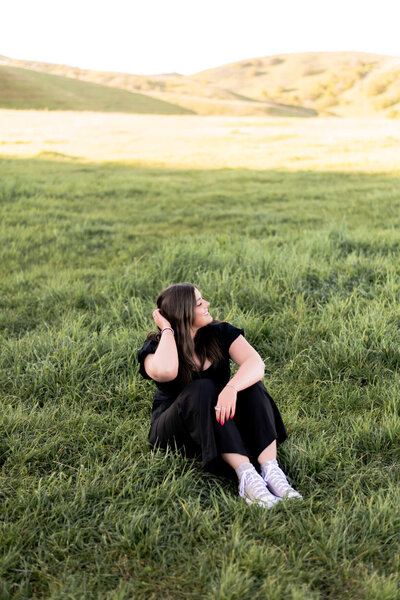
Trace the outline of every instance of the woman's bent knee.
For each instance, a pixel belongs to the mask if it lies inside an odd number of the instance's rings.
[[[262,381],[259,381],[246,388],[238,393],[238,400],[242,399],[246,399],[246,402],[252,402],[257,404],[260,403],[264,403],[268,397],[268,393]]]

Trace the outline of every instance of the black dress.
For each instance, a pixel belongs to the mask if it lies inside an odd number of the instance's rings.
[[[185,452],[186,456],[201,456],[204,469],[212,473],[231,476],[234,472],[221,457],[221,453],[232,452],[242,454],[253,460],[275,439],[280,444],[288,437],[278,408],[261,381],[237,393],[236,415],[222,425],[217,422],[215,408],[219,394],[230,379],[230,364],[229,347],[239,335],[244,335],[244,331],[226,322],[213,322],[203,328],[202,335],[209,331],[210,335],[214,335],[222,351],[223,358],[221,362],[202,371],[193,373],[193,380],[185,385],[177,378],[170,382],[156,382],[157,390],[154,396],[149,437],[149,445],[165,448],[169,445],[174,446]],[[144,361],[147,355],[156,351],[158,342],[150,339],[146,341],[137,354],[140,366],[139,371],[144,378],[151,379],[144,368]]]

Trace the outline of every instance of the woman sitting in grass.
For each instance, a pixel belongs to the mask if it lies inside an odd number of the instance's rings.
[[[208,311],[210,304],[193,284],[183,283],[170,286],[159,294],[153,318],[160,331],[150,334],[138,354],[141,376],[155,381],[157,388],[154,398],[149,437],[150,445],[160,447],[175,446],[190,456],[201,455],[204,469],[215,474],[232,474],[234,468],[239,480],[239,494],[249,503],[257,503],[269,509],[282,498],[301,498],[300,494],[290,486],[276,459],[277,444],[286,440],[287,434],[278,409],[261,381],[264,374],[264,364],[256,350],[245,340],[243,331],[226,322],[214,321]],[[230,357],[239,367],[235,375],[230,379]],[[260,466],[261,476],[250,460],[257,460]]]

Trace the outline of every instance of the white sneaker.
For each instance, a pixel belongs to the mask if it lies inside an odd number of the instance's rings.
[[[276,459],[269,461],[267,471],[262,473],[262,478],[270,492],[278,498],[295,498],[302,499],[302,495],[290,486],[284,473],[278,464]]]
[[[265,507],[270,508],[281,500],[270,493],[265,484],[263,479],[254,468],[252,469],[248,469],[243,472],[240,478],[239,489],[239,495],[245,499],[246,503],[250,504],[255,503]]]

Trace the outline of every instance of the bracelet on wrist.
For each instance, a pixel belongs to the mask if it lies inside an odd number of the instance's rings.
[[[172,332],[172,335],[174,335],[174,331],[172,327],[166,327],[162,329],[161,330],[161,334],[165,331],[169,330],[170,331]]]

